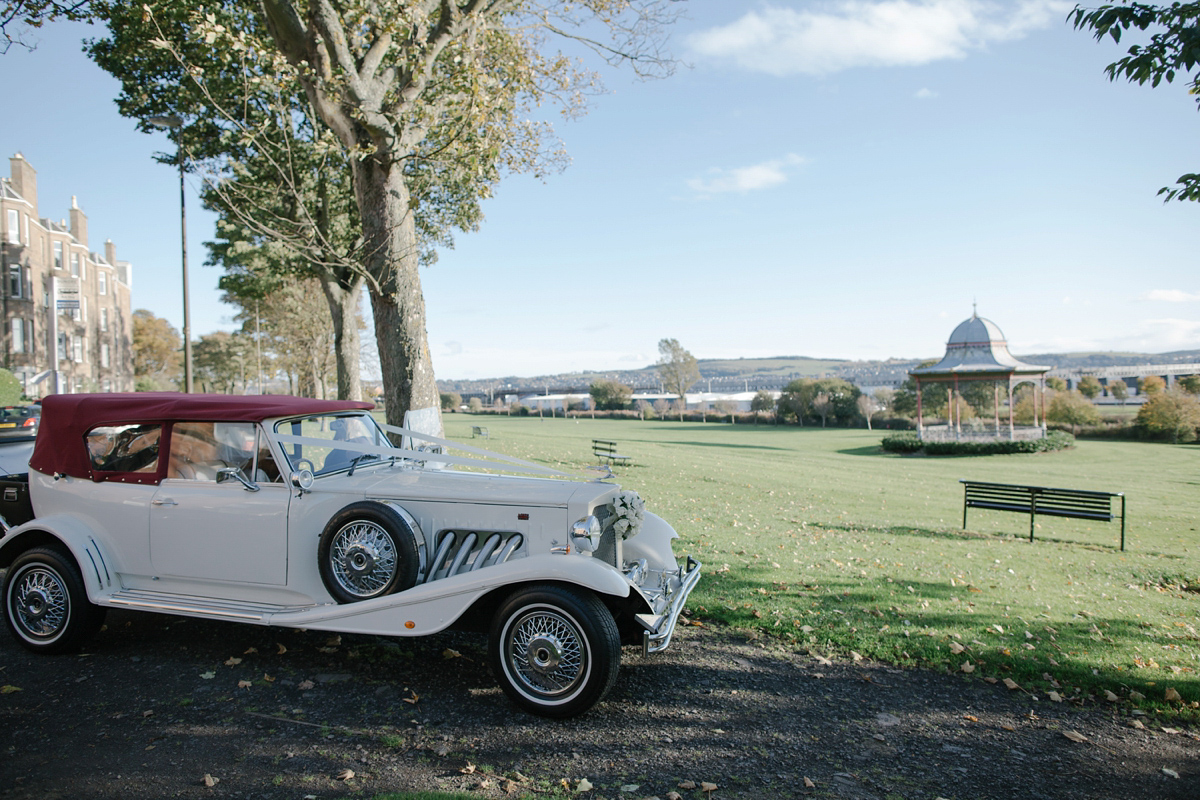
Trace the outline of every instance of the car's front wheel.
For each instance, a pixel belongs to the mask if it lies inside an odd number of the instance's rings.
[[[73,560],[56,549],[43,547],[29,550],[17,558],[9,567],[4,585],[4,608],[6,621],[10,631],[21,645],[36,653],[61,653],[76,651],[100,630],[106,610],[90,603],[79,571]]]
[[[617,628],[609,609],[592,593],[559,586],[547,585],[526,588],[509,597],[494,617],[489,640],[489,658],[492,669],[503,690],[520,707],[537,715],[560,718],[575,716],[587,710],[604,697],[616,682],[620,661],[620,642]]]

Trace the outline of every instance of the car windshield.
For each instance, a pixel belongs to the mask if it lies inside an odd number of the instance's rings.
[[[378,454],[340,448],[338,442],[388,448],[394,447],[371,416],[363,411],[309,416],[280,422],[274,427],[278,435],[302,437],[313,440],[327,440],[329,444],[313,444],[283,443],[282,447],[292,470],[309,469],[317,476],[339,471],[348,471],[365,464],[377,461],[382,457]]]

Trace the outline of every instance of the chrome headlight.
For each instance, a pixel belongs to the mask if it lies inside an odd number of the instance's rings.
[[[592,514],[575,522],[571,527],[571,541],[580,553],[593,553],[599,545],[602,533],[599,519]]]

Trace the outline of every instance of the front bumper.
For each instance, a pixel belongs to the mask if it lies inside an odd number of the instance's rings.
[[[642,654],[646,655],[664,650],[669,646],[678,619],[684,608],[689,595],[699,582],[702,564],[689,555],[685,567],[681,567],[678,574],[679,586],[670,594],[668,607],[661,614],[653,615],[638,615],[638,620],[644,627],[642,646]]]

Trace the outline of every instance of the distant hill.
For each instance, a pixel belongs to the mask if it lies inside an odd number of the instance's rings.
[[[698,359],[698,365],[702,378],[697,390],[738,391],[749,389],[777,389],[798,378],[841,377],[862,385],[889,385],[904,380],[909,372],[923,361],[941,357],[939,352],[922,359],[890,359],[883,361],[855,361],[843,359],[797,356],[733,359]],[[597,380],[615,380],[638,389],[658,389],[659,380],[655,366],[649,365],[640,369],[598,372],[583,372],[527,377],[513,376],[473,380],[438,380],[439,389],[468,395],[506,392],[521,393],[537,391],[586,393],[589,386]],[[1014,354],[1023,361],[1059,368],[1089,368],[1148,364],[1200,363],[1200,349],[1154,354],[1127,352],[1090,352],[1035,354]]]

